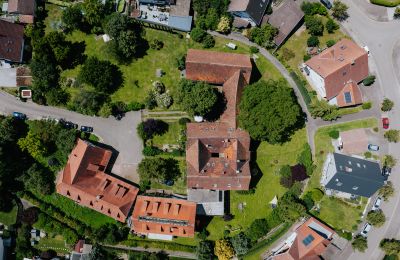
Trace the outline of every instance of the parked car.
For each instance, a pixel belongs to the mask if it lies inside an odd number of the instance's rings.
[[[368,144],[368,150],[373,151],[379,151],[379,146],[377,145],[372,144]]]
[[[331,9],[332,7],[332,2],[331,4],[330,0],[320,0],[320,1],[327,9]]]
[[[391,168],[390,167],[384,166],[382,169],[382,175],[389,176],[390,176],[391,172]]]
[[[369,223],[366,223],[363,228],[360,234],[362,236],[366,238],[367,238],[369,230],[370,231],[372,227]]]
[[[26,114],[19,112],[13,112],[13,117],[18,119],[25,120],[27,118]]]
[[[373,211],[374,209],[374,211],[379,209],[382,201],[382,198],[380,197],[378,197],[375,202],[372,208]]]
[[[65,121],[64,119],[60,119],[59,122],[61,124],[66,128],[69,129],[77,129],[78,127],[78,125],[74,123],[69,121]]]
[[[93,127],[87,126],[81,126],[80,130],[83,132],[90,133],[94,132],[93,131]]]
[[[383,118],[382,119],[382,124],[384,129],[388,129],[389,127],[389,118],[385,117]]]

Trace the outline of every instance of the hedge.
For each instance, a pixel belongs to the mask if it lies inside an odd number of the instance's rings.
[[[311,98],[308,91],[305,86],[305,83],[299,77],[296,73],[292,71],[290,74],[290,75],[295,82],[300,92],[307,107],[308,109],[311,102]]]
[[[371,0],[369,1],[373,4],[389,7],[397,7],[395,6],[400,5],[400,0]]]
[[[184,245],[172,242],[152,241],[144,239],[138,238],[131,239],[133,238],[126,240],[121,242],[121,244],[126,246],[133,247],[155,248],[157,248],[162,250],[181,251],[186,252],[190,252],[192,253],[196,251],[196,247],[194,246]]]

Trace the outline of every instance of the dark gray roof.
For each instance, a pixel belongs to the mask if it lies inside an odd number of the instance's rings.
[[[333,153],[336,167],[336,174],[331,179],[325,187],[325,188],[344,192],[359,196],[368,197],[372,196],[379,188],[383,186],[386,179],[381,173],[380,165],[376,162],[357,158],[337,153]]]
[[[257,25],[260,25],[263,18],[263,16],[270,1],[271,0],[249,0],[246,11],[248,14],[254,21]]]

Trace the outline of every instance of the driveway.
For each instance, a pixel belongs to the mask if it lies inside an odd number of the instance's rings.
[[[136,172],[137,165],[142,160],[142,142],[136,134],[136,127],[141,121],[141,112],[128,112],[122,120],[118,121],[112,117],[108,118],[95,117],[82,115],[74,112],[59,108],[47,106],[41,106],[31,102],[22,102],[7,93],[0,91],[0,113],[6,115],[10,114],[14,111],[25,113],[29,119],[39,119],[44,116],[56,118],[63,118],[78,124],[92,126],[96,135],[100,137],[102,143],[111,146],[118,151],[118,157],[112,169],[113,173],[130,180],[134,182],[138,182],[139,178]]]
[[[16,87],[16,68],[5,68],[0,65],[0,87]]]

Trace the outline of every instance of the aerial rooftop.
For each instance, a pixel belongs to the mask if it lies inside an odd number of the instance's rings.
[[[80,205],[88,207],[113,218],[121,222],[125,222],[137,195],[139,189],[132,185],[105,173],[107,167],[112,154],[112,152],[94,145],[79,138],[77,144],[71,153],[67,164],[63,171],[59,174],[56,188],[58,193],[79,203]]]
[[[23,57],[24,41],[24,26],[22,25],[0,20],[0,60],[4,60],[12,62],[16,62],[18,63],[22,62]]]

